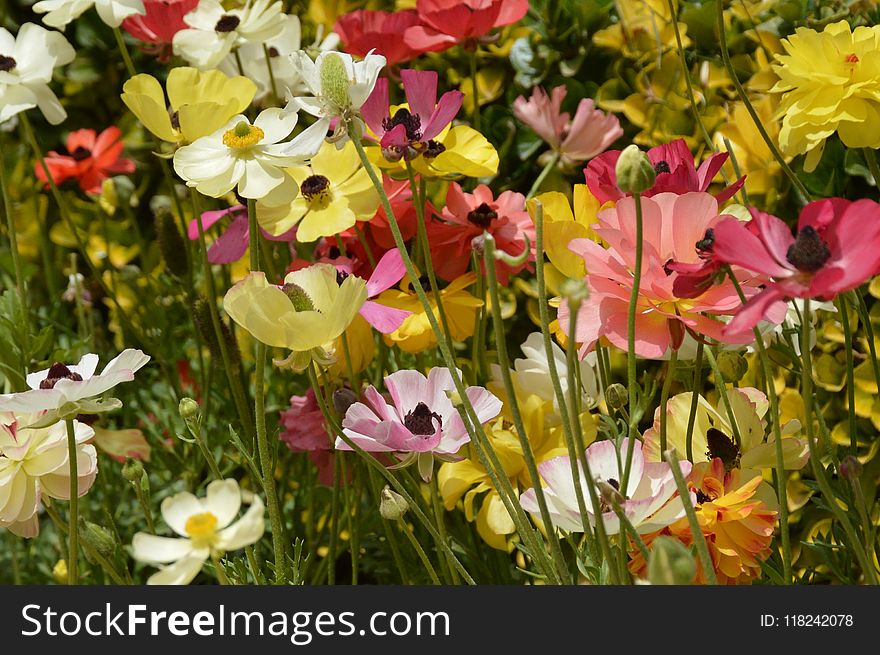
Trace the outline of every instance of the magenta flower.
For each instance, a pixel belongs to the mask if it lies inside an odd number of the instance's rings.
[[[244,205],[235,205],[227,209],[202,212],[201,217],[202,229],[206,232],[221,219],[227,216],[231,216],[232,220],[222,234],[210,246],[207,253],[209,262],[213,264],[229,264],[237,261],[242,258],[247,251],[249,244],[249,229],[247,209]],[[262,235],[269,240],[277,241],[290,242],[295,240],[296,227],[275,237],[261,228]],[[188,226],[188,236],[190,240],[198,240],[199,236],[198,224],[196,220],[191,220]]]
[[[313,389],[308,389],[304,396],[291,396],[289,409],[281,412],[281,423],[283,430],[279,436],[292,452],[308,452],[310,460],[318,469],[318,479],[321,484],[332,486],[334,475],[334,457],[330,435],[319,407]]]
[[[470,439],[459,412],[446,394],[455,389],[451,374],[447,368],[432,368],[426,378],[421,372],[410,370],[397,371],[384,378],[391,400],[391,404],[371,385],[364,393],[365,402],[356,402],[349,407],[343,420],[343,431],[353,442],[368,452],[392,452],[402,462],[397,466],[406,466],[417,461],[421,477],[429,482],[433,473],[433,460],[435,456],[446,461],[457,460],[456,454]],[[503,403],[485,388],[472,386],[465,391],[482,425],[499,415]],[[340,450],[352,450],[341,438],[337,438],[335,447]]]
[[[641,195],[650,196],[664,192],[680,194],[695,191],[706,191],[728,157],[728,153],[718,153],[711,156],[697,168],[692,154],[683,139],[678,139],[669,143],[654,147],[646,153],[657,173],[656,180],[652,189]],[[626,195],[618,188],[615,170],[620,151],[609,151],[591,160],[584,172],[587,186],[600,203],[618,200]],[[731,198],[744,184],[744,176],[714,196],[720,204]]]
[[[777,217],[752,209],[752,220],[745,224],[731,217],[725,217],[714,227],[714,254],[717,259],[769,277],[771,281],[762,292],[750,300],[737,314],[726,330],[730,332],[750,330],[784,300],[792,298],[816,298],[829,301],[839,294],[857,287],[880,272],[880,204],[866,199],[855,201],[833,198],[810,202],[800,213],[796,236],[792,234],[787,224]]]
[[[371,300],[400,281],[406,272],[400,252],[396,248],[386,252],[377,264],[366,285],[368,298],[359,311],[360,315],[373,327],[384,334],[389,334],[397,330],[400,326],[413,312],[387,306]],[[341,276],[346,277],[351,274],[352,266],[351,260],[347,260],[346,264],[341,265],[337,264],[338,273],[337,278]]]
[[[409,161],[421,155],[435,156],[441,152],[442,145],[433,141],[453,119],[461,107],[463,95],[460,91],[447,91],[437,102],[437,90],[438,74],[434,71],[405,69],[400,72],[408,106],[399,108],[392,117],[390,112],[388,80],[384,78],[378,80],[373,91],[361,108],[361,113],[366,123],[378,139],[384,156],[390,161],[398,161],[402,158]]]
[[[566,86],[559,86],[553,89],[550,96],[540,87],[535,87],[529,100],[520,95],[513,103],[513,112],[517,119],[531,128],[561,156],[561,161],[565,164],[572,164],[589,160],[603,152],[622,135],[623,131],[616,116],[605,113],[595,107],[592,99],[586,98],[581,100],[572,120],[567,112],[561,112],[561,106],[567,92]]]

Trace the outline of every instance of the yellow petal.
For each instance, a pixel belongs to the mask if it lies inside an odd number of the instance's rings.
[[[499,158],[496,150],[486,139],[483,135],[467,126],[460,125],[452,128],[442,140],[446,150],[435,158],[431,164],[434,169],[442,173],[462,175],[469,177],[482,177],[494,175],[498,171]]]
[[[164,93],[160,84],[154,77],[144,74],[139,74],[126,81],[123,87],[122,100],[146,128],[157,137],[165,141],[176,142],[179,137],[173,128],[166,106]]]

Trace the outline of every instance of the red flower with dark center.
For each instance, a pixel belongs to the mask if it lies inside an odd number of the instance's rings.
[[[132,160],[121,158],[124,145],[121,139],[121,132],[117,127],[113,126],[106,129],[99,135],[92,129],[81,129],[69,133],[66,145],[69,155],[63,155],[51,150],[45,160],[56,186],[71,178],[77,179],[81,189],[87,193],[100,193],[102,182],[110,176],[118,174],[129,174],[135,172],[135,165]],[[44,170],[38,161],[35,165],[35,175],[44,183],[49,182]]]
[[[339,35],[347,53],[363,58],[372,50],[386,57],[388,67],[409,61],[423,53],[422,49],[410,47],[401,36],[407,29],[421,24],[416,10],[407,10],[395,12],[376,11],[360,9],[346,14],[338,18],[333,29]]]
[[[144,0],[145,14],[131,16],[122,21],[122,28],[132,36],[151,47],[145,48],[148,53],[157,55],[160,61],[166,62],[170,59],[172,54],[171,47],[174,35],[179,31],[189,27],[184,21],[184,16],[195,10],[200,0]]]

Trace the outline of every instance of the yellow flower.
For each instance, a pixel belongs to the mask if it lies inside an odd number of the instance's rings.
[[[189,67],[175,67],[169,73],[166,85],[170,109],[166,103],[165,93],[157,79],[149,75],[139,73],[127,81],[123,87],[122,100],[148,130],[161,140],[173,143],[189,142],[212,133],[222,127],[228,120],[248,107],[256,92],[256,84],[243,76],[229,77],[217,70],[205,72]]]
[[[375,345],[373,328],[362,316],[357,315],[343,334],[348,343],[348,352],[346,357],[342,334],[336,341],[335,348],[336,354],[342,354],[330,368],[329,372],[332,377],[344,380],[348,374],[349,363],[354,374],[362,372],[372,361],[375,353]]]
[[[853,31],[845,20],[826,26],[822,32],[800,27],[783,44],[787,54],[777,56],[778,64],[773,67],[781,79],[770,91],[783,94],[778,113],[783,119],[778,141],[784,153],[791,155],[806,154],[804,169],[811,172],[818,165],[826,139],[836,132],[846,147],[880,149],[880,26],[860,26]]]
[[[374,216],[379,204],[379,196],[371,182],[367,170],[362,167],[353,143],[349,140],[340,151],[335,145],[325,142],[319,151],[311,160],[311,165],[286,169],[300,187],[300,193],[292,203],[278,207],[267,207],[258,202],[257,217],[262,228],[276,236],[284,233],[298,225],[297,238],[298,242],[311,242],[321,238],[335,235],[354,226],[357,221],[366,221]]]
[[[638,59],[653,56],[658,50],[665,51],[676,48],[676,41],[671,19],[668,0],[619,0],[615,5],[619,18],[618,22],[595,33],[593,43],[598,46],[616,50],[631,58]],[[678,22],[683,47],[690,46],[690,41],[686,35],[687,27],[686,23]]]

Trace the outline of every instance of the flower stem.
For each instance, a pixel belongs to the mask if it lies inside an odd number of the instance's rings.
[[[397,520],[398,527],[407,537],[426,569],[434,585],[439,585],[441,584],[435,569],[427,555],[419,542],[412,533],[402,518]]]
[[[718,584],[708,546],[699,523],[694,507],[690,501],[690,497],[685,480],[681,472],[680,461],[676,451],[673,447],[665,453],[665,458],[668,463],[686,514],[689,525],[706,581],[713,586]]]
[[[621,489],[626,489],[630,474],[635,443],[638,436],[638,425],[640,418],[640,414],[638,410],[639,398],[637,387],[637,368],[635,348],[636,338],[635,329],[642,269],[643,249],[643,213],[640,193],[633,193],[633,197],[635,209],[636,231],[635,258],[632,287],[629,302],[627,320],[627,383],[629,399],[629,425],[628,434],[629,438],[626,459],[621,484]]]
[[[277,87],[274,72],[272,65],[269,47],[264,42],[262,45],[266,62],[270,84],[271,100],[273,105],[278,105],[280,99],[277,91]]]
[[[665,453],[667,446],[667,427],[668,421],[667,408],[672,381],[674,376],[677,363],[678,351],[674,349],[666,366],[665,377],[661,391],[660,408],[660,453]]]
[[[844,333],[846,364],[846,374],[848,417],[848,427],[850,435],[850,454],[857,455],[857,428],[855,406],[854,357],[854,348],[852,330],[850,323],[846,297],[842,294],[836,298]]]
[[[22,362],[27,369],[30,350],[29,343],[30,334],[29,325],[30,325],[26,284],[22,269],[18,248],[17,235],[12,204],[8,191],[4,158],[4,151],[0,147],[0,194],[2,198],[12,261],[18,296],[21,326],[22,344]],[[20,379],[16,381],[16,385],[25,388],[24,379],[18,374]]]
[[[560,158],[560,153],[558,150],[554,150],[551,157],[538,176],[533,183],[526,197],[527,201],[535,196],[546,178],[556,165]]]
[[[437,476],[436,476],[427,484],[432,503],[432,506],[440,540],[445,543],[449,541],[446,529],[444,510],[440,499]],[[444,571],[444,576],[451,579],[453,584],[460,584],[460,579],[445,550],[438,547],[438,557],[441,557],[441,564]]]
[[[213,563],[219,584],[222,586],[227,586],[231,584],[221,564],[219,554],[212,550],[211,553],[211,559]]]
[[[68,529],[68,585],[74,585],[78,584],[78,500],[79,494],[77,448],[76,436],[73,419],[65,419],[66,424],[70,482],[69,489],[70,499]]]
[[[875,152],[872,148],[866,148],[861,149],[865,158],[874,181],[877,188],[880,189],[880,167],[877,160]]]
[[[479,46],[475,45],[471,50],[469,60],[472,85],[473,101],[473,127],[478,133],[481,129],[481,122],[479,96],[478,80],[477,71],[478,67],[477,62]]]
[[[119,27],[114,27],[113,30],[117,45],[121,54],[129,77],[135,76],[136,72],[126,44],[125,43],[124,38]]]
[[[694,361],[694,375],[693,379],[691,400],[686,431],[686,457],[689,461],[693,461],[693,428],[694,428],[699,398],[702,386],[702,365],[704,350],[704,345],[702,341],[698,341],[696,353]]]
[[[730,401],[726,384],[723,377],[711,348],[705,350],[705,355],[713,372],[715,379],[715,386],[718,393],[725,408],[733,435],[737,445],[741,447],[741,437],[735,414]]]

